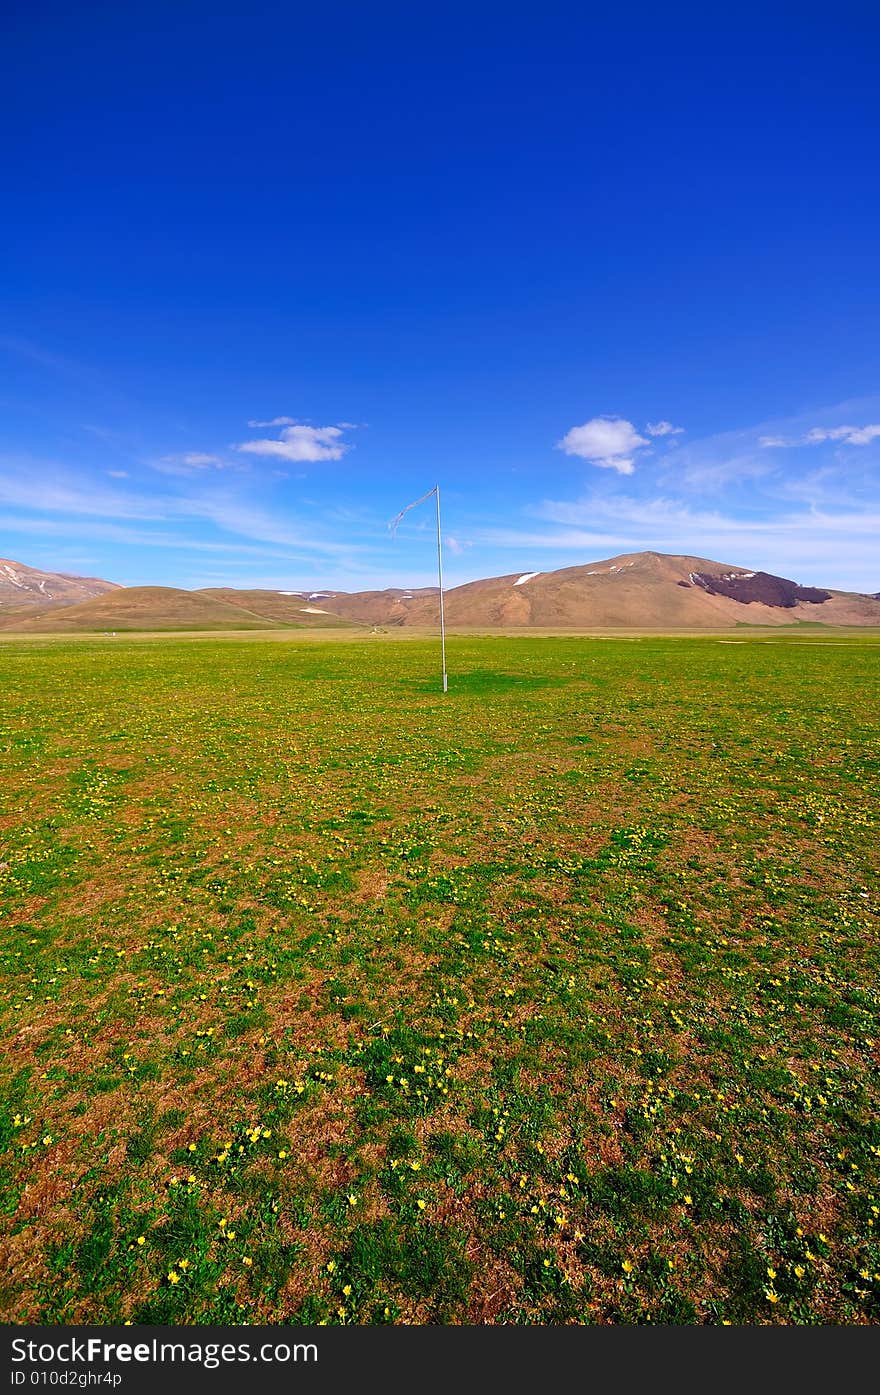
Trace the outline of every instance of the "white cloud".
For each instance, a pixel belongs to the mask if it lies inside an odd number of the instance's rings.
[[[684,428],[674,426],[672,423],[666,420],[661,420],[655,423],[648,423],[645,428],[649,436],[658,437],[681,434],[684,432]]]
[[[343,426],[313,427],[298,422],[284,426],[279,439],[257,439],[241,443],[235,447],[238,451],[258,455],[275,457],[296,462],[315,462],[341,459],[352,446],[342,440]]]
[[[121,479],[128,478],[128,472],[123,470],[109,470],[106,472],[109,477],[116,479]]]
[[[771,435],[759,437],[760,447],[792,447],[803,444],[814,445],[832,441],[836,441],[852,445],[866,445],[880,437],[880,424],[874,423],[861,426],[843,425],[835,427],[813,427],[803,435],[795,438]]]
[[[600,468],[609,468],[626,475],[632,474],[635,469],[633,455],[638,449],[648,444],[647,438],[640,436],[631,422],[624,419],[612,417],[596,417],[579,426],[571,428],[557,444],[557,448],[569,455],[577,456]]]
[[[458,556],[463,554],[467,548],[471,546],[470,542],[463,541],[451,535],[445,535],[444,540],[449,551],[453,555]]]
[[[259,428],[291,426],[296,424],[296,419],[288,416],[280,416],[269,420],[249,420],[247,424],[252,429]]]
[[[869,424],[861,427],[857,427],[844,425],[832,428],[813,428],[803,437],[805,444],[816,444],[831,440],[853,445],[865,445],[880,437],[880,424]]]

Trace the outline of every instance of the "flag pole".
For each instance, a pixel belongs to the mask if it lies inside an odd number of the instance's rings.
[[[446,639],[443,579],[441,518],[440,503],[440,489],[438,484],[408,505],[389,522],[389,530],[394,537],[402,520],[409,511],[426,502],[434,494],[436,501],[437,550],[438,564],[440,626],[441,648],[442,690],[445,695],[448,689],[446,662]]]
[[[441,647],[442,683],[442,690],[445,695],[448,689],[446,662],[445,625],[442,556],[442,542],[439,483],[435,486],[436,506],[438,567]]]

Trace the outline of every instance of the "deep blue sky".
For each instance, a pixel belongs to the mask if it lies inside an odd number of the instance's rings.
[[[2,306],[0,313],[0,554],[43,567],[96,572],[126,583],[361,586],[431,581],[430,512],[412,513],[393,542],[386,519],[439,479],[443,489],[450,579],[563,566],[644,547],[688,552],[853,589],[880,589],[880,317],[877,75],[880,21],[875,5],[680,6],[446,3],[428,12],[415,4],[213,5],[21,4],[5,12],[0,78],[3,153]]]

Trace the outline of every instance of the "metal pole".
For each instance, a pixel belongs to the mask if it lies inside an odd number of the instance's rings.
[[[442,552],[442,545],[439,483],[435,488],[437,520],[437,539],[440,617],[442,680],[442,692],[447,693],[447,680],[445,634],[444,596],[443,587]]]

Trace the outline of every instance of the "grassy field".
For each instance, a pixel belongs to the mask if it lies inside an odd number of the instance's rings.
[[[0,1011],[3,1035],[1,1315],[10,1322],[872,1323],[880,1318],[880,1141],[878,884],[880,807],[879,641],[869,636],[787,639],[456,638],[450,642],[450,694],[439,695],[435,641],[18,641],[0,645]]]

